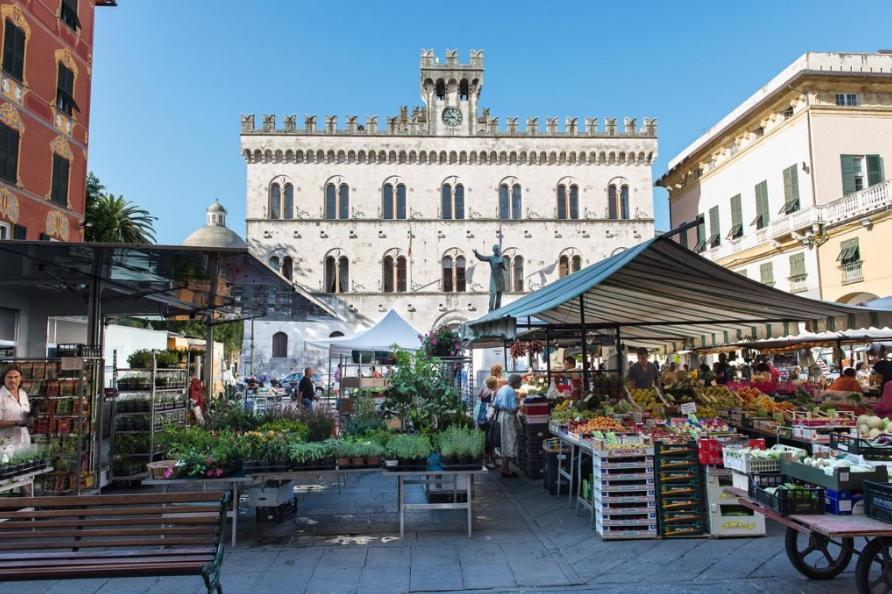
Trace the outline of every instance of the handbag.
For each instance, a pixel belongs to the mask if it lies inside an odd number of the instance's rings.
[[[486,437],[489,448],[501,447],[501,428],[499,420],[500,411],[497,409],[487,429],[487,433]]]

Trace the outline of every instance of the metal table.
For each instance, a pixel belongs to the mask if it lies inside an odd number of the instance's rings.
[[[237,528],[239,497],[239,486],[252,481],[251,477],[242,476],[238,477],[210,478],[206,479],[195,478],[177,479],[146,479],[142,481],[142,485],[157,486],[162,486],[162,492],[167,493],[171,486],[186,486],[190,487],[201,484],[203,491],[215,490],[232,491],[232,507],[227,513],[227,517],[231,519],[232,529],[232,546],[235,547],[237,542]]]
[[[38,470],[29,472],[6,479],[0,480],[0,493],[14,490],[22,487],[26,487],[30,488],[30,496],[34,494],[33,486],[35,477],[54,471],[49,467]]]
[[[398,504],[400,524],[400,539],[404,538],[404,516],[406,510],[467,510],[468,537],[471,538],[473,517],[472,512],[472,490],[475,476],[489,471],[482,469],[478,470],[430,470],[408,471],[385,471],[387,475],[395,476],[398,480]],[[404,485],[421,484],[427,486],[431,484],[440,484],[444,483],[444,478],[451,478],[453,486],[453,501],[449,503],[404,503]],[[466,501],[462,503],[457,501],[457,483],[460,476],[467,476]]]

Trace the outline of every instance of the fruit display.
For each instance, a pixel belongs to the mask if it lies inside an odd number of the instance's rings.
[[[887,445],[892,442],[892,422],[887,418],[881,418],[875,415],[862,415],[857,418],[857,427],[860,436],[869,440],[877,442],[881,445]]]
[[[599,416],[577,423],[571,423],[570,430],[581,435],[587,435],[596,432],[622,432],[627,431],[626,427],[611,417]]]
[[[718,409],[732,409],[739,408],[741,404],[741,399],[725,386],[711,386],[702,389],[697,392],[700,397],[703,401],[712,403]]]
[[[746,404],[762,396],[766,396],[760,389],[747,386],[741,386],[737,391],[737,396]]]
[[[856,459],[851,459],[847,456],[840,458],[816,457],[809,457],[803,458],[800,462],[805,465],[820,469],[829,476],[833,476],[836,468],[847,468],[851,473],[870,472],[874,472],[877,467],[867,462],[862,462]]]
[[[698,435],[706,433],[729,433],[731,429],[726,420],[719,418],[699,418],[695,419],[685,418],[673,418],[666,421],[666,426],[671,430],[680,433],[684,433],[689,435],[693,433]]]
[[[628,392],[633,402],[643,409],[652,413],[657,416],[664,416],[666,407],[659,399],[656,391],[652,389],[632,389]]]

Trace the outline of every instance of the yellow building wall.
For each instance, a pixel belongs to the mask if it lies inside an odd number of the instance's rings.
[[[879,216],[872,217],[873,226],[867,227],[856,221],[828,230],[828,239],[818,249],[822,296],[823,300],[850,303],[861,303],[872,298],[880,298],[892,295],[892,215],[885,213]],[[842,241],[858,237],[862,266],[863,280],[843,285],[843,272],[837,261]]]

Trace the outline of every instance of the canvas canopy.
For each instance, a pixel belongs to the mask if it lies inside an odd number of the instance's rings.
[[[837,345],[863,344],[868,343],[884,344],[892,341],[892,328],[866,328],[838,332],[828,331],[817,333],[808,332],[771,339],[765,339],[733,343],[725,347],[719,347],[715,349],[696,349],[704,353],[734,350],[748,348],[760,351],[768,351],[779,352],[800,350],[804,348],[833,347]]]
[[[537,318],[559,328],[586,328],[586,333],[621,334],[622,342],[630,346],[642,346],[667,352],[789,335],[801,331],[800,324],[810,333],[892,325],[892,311],[851,306],[813,300],[779,290],[743,276],[710,261],[664,236],[644,242],[555,282],[466,324],[466,336],[475,342],[495,338],[513,340],[528,319]]]
[[[319,348],[329,349],[330,356],[347,355],[354,351],[368,352],[373,351],[382,351],[391,352],[393,344],[405,350],[417,351],[422,347],[418,331],[407,322],[394,310],[390,310],[375,326],[351,336],[323,340],[307,341],[306,344]]]

